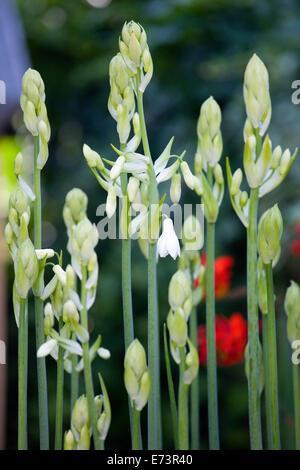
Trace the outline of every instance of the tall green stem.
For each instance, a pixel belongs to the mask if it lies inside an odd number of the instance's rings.
[[[300,450],[300,397],[299,376],[299,369],[297,364],[293,364],[293,385],[294,403],[295,425],[295,438],[296,450]]]
[[[78,364],[77,355],[73,354],[72,357],[72,362],[71,383],[71,393],[70,408],[71,406],[70,412],[70,416],[72,415],[72,411],[79,394],[79,374],[76,370],[77,364]],[[72,340],[76,340],[76,335],[74,332],[72,335]]]
[[[21,299],[20,304],[19,326],[18,333],[18,450],[27,450],[27,387],[28,365],[28,322],[27,299]]]
[[[270,377],[270,402],[272,422],[271,431],[271,450],[280,450],[281,445],[280,442],[279,409],[278,400],[278,383],[277,360],[277,351],[276,328],[274,297],[273,282],[272,263],[268,263],[265,267],[267,286],[268,312],[269,351]]]
[[[266,421],[267,437],[268,449],[271,450],[271,429],[272,423],[271,414],[270,383],[270,364],[269,341],[269,336],[268,321],[267,314],[262,314],[263,322],[263,351],[264,373],[264,379],[265,385],[264,389],[265,393],[265,407]]]
[[[191,449],[195,450],[199,449],[200,436],[199,423],[199,375],[193,380],[191,386],[191,407],[190,411],[191,419]],[[190,317],[190,338],[193,345],[198,349],[197,340],[197,311],[196,307],[193,307]]]
[[[172,428],[174,440],[174,446],[177,451],[178,448],[178,418],[176,402],[174,386],[172,375],[170,360],[168,349],[167,335],[166,328],[166,324],[164,324],[164,345],[165,357],[167,377],[170,404],[172,421]]]
[[[133,409],[133,423],[132,446],[132,450],[141,450],[140,443],[139,429],[140,427],[140,411],[134,408]]]
[[[39,418],[40,440],[40,450],[49,450],[49,437],[48,414],[47,380],[46,371],[46,365],[45,358],[37,358],[38,397],[39,405]],[[34,208],[34,243],[35,249],[42,249],[41,220],[42,222],[41,211],[41,172],[37,167],[37,159],[39,151],[39,138],[34,136],[34,191],[35,195]],[[44,343],[44,328],[43,301],[39,298],[35,296],[35,316],[36,338],[36,350]]]
[[[251,450],[262,450],[261,420],[260,407],[260,388],[259,357],[259,344],[258,321],[257,292],[257,220],[258,198],[258,189],[251,189],[249,208],[249,225],[247,231],[247,294],[248,316],[248,331],[249,363],[248,394],[249,418],[250,438]]]
[[[206,324],[207,346],[207,384],[208,408],[209,446],[211,450],[219,450],[219,435],[218,412],[218,397],[217,378],[216,355],[215,328],[215,289],[214,268],[215,252],[214,254],[215,234],[215,224],[213,223],[207,222],[206,231],[206,250],[207,254],[206,273]],[[209,184],[212,185],[212,168],[208,165],[207,176]]]
[[[157,243],[149,243],[148,272],[148,354],[149,370],[151,381],[151,389],[148,404],[148,448],[152,450],[161,448],[161,417],[160,394],[160,364],[159,341],[159,317],[157,295],[157,283],[156,260]],[[145,155],[149,157],[151,161],[148,166],[149,182],[149,231],[150,231],[152,215],[151,213],[156,204],[158,204],[158,198],[156,178],[154,171],[147,134],[143,106],[143,94],[139,91],[137,92],[138,111],[140,120],[143,146]]]
[[[55,434],[55,450],[61,450],[62,448],[63,421],[63,399],[64,377],[64,361],[63,359],[64,355],[64,351],[62,347],[59,347],[57,365],[57,377],[56,400],[56,411]],[[60,332],[63,326],[63,318],[61,313],[59,320],[59,330]]]
[[[91,365],[89,357],[89,341],[87,341],[82,344],[83,352],[84,369],[85,385],[86,393],[88,404],[89,414],[92,426],[92,430],[95,450],[99,450],[103,449],[103,441],[100,441],[98,432],[97,427],[97,412],[94,399],[94,388],[93,384],[92,375]],[[81,311],[81,322],[83,327],[88,331],[88,317],[86,304],[87,302],[87,288],[86,290],[87,272],[86,267],[82,267],[81,295],[82,310]]]
[[[178,421],[179,443],[179,450],[189,450],[189,426],[188,405],[189,385],[184,383],[185,359],[184,347],[180,347],[180,374],[179,385],[178,408]]]

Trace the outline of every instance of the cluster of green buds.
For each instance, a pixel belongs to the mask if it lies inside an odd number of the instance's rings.
[[[272,142],[267,134],[260,147],[261,138],[265,133],[270,121],[271,115],[271,104],[269,90],[268,72],[262,61],[255,54],[249,62],[246,69],[244,83],[244,97],[247,113],[247,117],[244,128],[244,140],[245,142],[243,160],[244,170],[248,185],[252,189],[256,189],[260,198],[279,186],[287,175],[297,155],[297,148],[292,155],[289,149],[283,151],[279,145],[272,150]],[[247,228],[249,224],[248,216],[249,208],[249,197],[247,191],[241,190],[241,186],[243,178],[243,171],[239,168],[232,174],[228,158],[226,163],[228,183],[231,201],[233,208],[244,225]]]
[[[135,151],[140,143],[141,137],[141,131],[138,113],[135,113],[135,100],[132,82],[122,55],[119,53],[111,59],[109,71],[111,89],[108,102],[108,108],[111,115],[117,122],[117,130],[121,146],[127,144],[131,129],[131,120],[133,127],[134,135],[126,147],[126,151]]]
[[[39,152],[37,158],[37,167],[40,171],[47,162],[48,156],[48,144],[50,137],[50,127],[47,115],[47,111],[45,103],[45,88],[44,83],[39,73],[35,70],[29,68],[25,73],[22,80],[22,92],[20,100],[20,104],[23,112],[25,124],[29,132],[35,137],[39,137]]]
[[[144,92],[152,77],[153,73],[153,64],[147,41],[146,33],[142,26],[131,20],[128,24],[126,21],[122,29],[121,37],[119,41],[119,49],[128,71],[128,75],[132,78],[133,85],[136,93],[140,92]]]
[[[87,399],[85,395],[81,395],[76,401],[72,411],[71,422],[71,429],[65,432],[64,437],[64,450],[90,450],[92,428],[90,419]],[[102,394],[94,397],[95,406],[97,415],[97,427],[99,434],[99,439],[104,442],[107,436],[110,427],[111,419],[111,408],[109,399],[105,385],[101,375],[99,373],[99,378],[102,390]]]
[[[128,347],[126,351],[124,362],[124,381],[127,392],[132,402],[132,404],[136,410],[141,411],[147,403],[149,396],[151,384],[149,371],[147,365],[146,353],[142,345],[138,339],[134,339]]]
[[[288,339],[292,346],[295,340],[300,340],[300,289],[299,285],[295,282],[291,280],[291,284],[286,292],[284,304],[285,311],[287,316],[287,333]]]

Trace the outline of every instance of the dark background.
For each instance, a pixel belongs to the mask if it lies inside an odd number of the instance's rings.
[[[187,160],[191,165],[196,147],[196,124],[201,103],[212,94],[219,103],[223,114],[222,130],[224,142],[223,167],[226,154],[230,157],[232,169],[242,166],[243,137],[242,132],[245,116],[242,94],[243,73],[246,65],[254,51],[260,56],[269,70],[273,113],[269,131],[274,147],[278,144],[292,149],[299,144],[299,107],[291,102],[291,83],[300,77],[300,4],[295,0],[244,1],[224,0],[148,0],[102,1],[102,8],[95,8],[85,0],[18,0],[18,4],[33,68],[39,70],[45,82],[47,98],[46,102],[52,130],[49,160],[43,172],[43,245],[65,250],[66,234],[61,215],[66,193],[75,186],[84,190],[89,196],[88,214],[92,221],[98,222],[95,209],[106,197],[88,168],[82,155],[84,141],[107,157],[113,156],[109,143],[119,144],[115,124],[106,108],[109,92],[108,69],[110,59],[118,51],[118,38],[124,21],[132,19],[142,24],[146,30],[154,65],[154,76],[145,93],[145,109],[152,154],[157,157],[173,134],[175,137],[174,149],[178,154],[187,149]],[[111,398],[113,418],[106,444],[108,448],[129,448],[129,436],[126,392],[123,385],[123,341],[120,264],[121,246],[120,241],[101,241],[97,248],[100,266],[100,275],[97,300],[90,313],[92,334],[102,333],[104,347],[108,347],[112,354],[110,361],[94,360],[94,371],[101,370]],[[283,428],[283,443],[286,448],[293,448],[293,417],[289,348],[286,339],[285,315],[282,309],[282,297],[290,279],[299,280],[299,260],[291,256],[288,245],[300,214],[299,190],[300,165],[297,160],[286,182],[260,203],[261,211],[278,201],[283,214],[285,230],[281,260],[275,272],[277,298],[281,419]],[[222,448],[244,449],[248,446],[247,385],[242,365],[219,369],[220,428]],[[217,225],[216,255],[231,254],[235,259],[232,291],[227,298],[217,304],[217,313],[229,315],[237,310],[246,316],[245,279],[245,231],[230,207],[227,190]],[[147,306],[146,301],[147,270],[145,260],[134,242],[132,267],[135,332],[146,347]],[[16,448],[17,424],[17,332],[10,304],[9,309],[9,333],[8,366],[9,378],[7,440],[8,448]],[[31,448],[38,448],[38,422],[35,371],[33,314],[31,310],[30,324],[31,346],[29,388],[29,442]],[[158,272],[161,322],[165,320],[168,311],[167,292],[169,279],[176,268],[176,262],[166,259],[159,262]],[[164,442],[166,448],[172,448],[171,424],[164,365],[162,360],[162,371]],[[207,430],[205,368],[200,369],[201,393],[201,448],[207,448]],[[50,426],[53,437],[55,413],[55,363],[50,357],[48,364]],[[64,409],[66,430],[69,426],[69,377],[66,373]],[[197,198],[185,187],[181,203],[197,202]],[[199,307],[199,323],[204,321],[204,305]],[[10,282],[13,273],[9,267]],[[18,122],[18,116],[14,116],[14,123]]]

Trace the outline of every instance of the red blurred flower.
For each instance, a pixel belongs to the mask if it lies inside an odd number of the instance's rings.
[[[296,232],[298,236],[298,239],[290,242],[290,249],[293,255],[294,254],[296,256],[300,256],[300,220],[299,220],[296,226]]]
[[[226,296],[227,293],[230,288],[232,275],[232,268],[234,264],[234,258],[231,256],[220,256],[215,259],[215,295],[216,299],[220,299]],[[206,253],[201,254],[201,261],[202,265],[206,266]],[[196,278],[194,283],[195,288],[199,287],[199,278]]]
[[[229,366],[243,362],[244,358],[244,352],[247,342],[247,322],[240,313],[233,313],[230,318],[228,318],[222,315],[216,315],[215,323],[216,341],[216,353],[218,366]],[[206,364],[207,360],[206,326],[201,324],[198,329],[198,342],[199,358],[200,364]]]

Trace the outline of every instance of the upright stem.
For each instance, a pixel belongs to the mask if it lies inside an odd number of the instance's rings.
[[[271,429],[272,425],[271,410],[270,385],[270,367],[269,338],[268,321],[267,314],[262,314],[263,322],[263,358],[264,366],[265,398],[265,409],[266,419],[267,439],[268,449],[271,450]]]
[[[199,375],[193,380],[191,386],[191,407],[190,411],[191,419],[191,450],[198,450],[199,448],[200,435],[199,426]],[[196,307],[193,307],[190,318],[190,338],[193,345],[198,349],[197,342],[197,311]]]
[[[100,441],[98,432],[97,427],[97,412],[94,399],[94,389],[93,385],[91,365],[89,357],[89,341],[82,343],[83,352],[84,370],[85,383],[86,393],[88,403],[89,415],[91,421],[94,444],[95,449],[99,450],[103,449],[103,441]],[[88,319],[86,303],[87,303],[87,289],[86,291],[87,272],[86,267],[82,267],[81,295],[82,310],[81,311],[81,322],[83,327],[88,331]]]
[[[77,364],[78,363],[77,356],[78,355],[74,354],[72,356],[72,362],[71,383],[71,398],[70,405],[71,409],[70,412],[70,416],[72,415],[72,411],[79,394],[79,374],[76,370]],[[76,335],[74,332],[72,335],[72,340],[76,340]]]
[[[151,381],[151,389],[148,404],[148,448],[152,450],[161,448],[161,417],[160,394],[160,364],[159,341],[159,317],[157,295],[157,283],[156,260],[157,243],[149,243],[148,272],[148,354],[149,370]],[[138,109],[140,121],[143,146],[145,155],[149,157],[151,161],[148,166],[149,182],[149,233],[151,225],[151,210],[158,202],[157,184],[153,166],[147,134],[144,115],[143,104],[143,95],[139,90],[137,94]]]
[[[46,371],[46,365],[45,358],[37,358],[37,368],[38,390],[39,412],[40,445],[40,450],[49,450],[49,437],[48,414],[47,380]],[[41,172],[37,167],[37,158],[39,150],[39,138],[34,136],[34,191],[35,195],[34,208],[34,243],[35,249],[42,249],[41,221]],[[35,316],[36,338],[36,351],[44,342],[44,329],[43,306],[43,301],[39,298],[35,296]]]
[[[188,399],[189,385],[184,383],[185,359],[184,347],[180,347],[180,374],[179,385],[178,408],[178,420],[179,442],[179,450],[189,450],[189,430],[188,403]]]
[[[215,233],[215,224],[208,222],[206,229],[206,249],[207,253],[206,276],[206,324],[207,346],[207,377],[208,411],[209,445],[210,450],[219,450],[219,435],[218,412],[218,399],[217,378],[216,355],[215,328],[215,290],[214,267],[215,253],[214,255]],[[207,176],[209,184],[212,185],[212,168],[208,165]]]
[[[247,232],[247,294],[248,316],[248,332],[249,364],[248,395],[249,416],[250,442],[252,450],[262,450],[261,422],[260,405],[260,386],[259,357],[259,343],[258,320],[257,293],[257,220],[258,198],[258,189],[252,189],[250,197],[249,214],[249,226]]]
[[[276,322],[275,313],[273,282],[272,263],[268,263],[265,267],[267,286],[268,312],[269,351],[270,377],[270,402],[272,423],[271,430],[271,445],[272,450],[280,450],[281,445],[280,442],[279,409],[278,400],[278,383],[277,360]]]
[[[293,383],[294,403],[295,425],[295,438],[296,450],[300,450],[300,398],[299,377],[299,371],[298,366],[297,364],[293,364]]]
[[[21,299],[20,304],[19,326],[18,333],[18,450],[27,450],[27,387],[28,365],[28,324],[27,299]]]
[[[63,359],[64,355],[64,351],[62,347],[59,347],[57,365],[57,378],[56,401],[56,411],[55,434],[55,450],[62,450],[63,421],[63,399],[64,377],[64,361]],[[61,331],[63,324],[62,312],[59,318],[59,331]]]
[[[141,450],[140,443],[139,429],[140,427],[140,411],[136,410],[138,409],[133,408],[133,425],[132,450]]]

